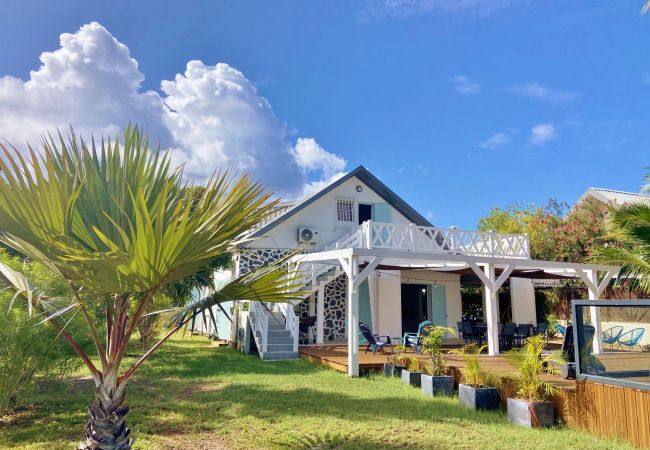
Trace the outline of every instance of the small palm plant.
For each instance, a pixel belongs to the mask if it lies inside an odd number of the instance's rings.
[[[474,343],[464,346],[459,349],[452,350],[450,353],[462,356],[464,361],[465,365],[461,370],[463,376],[464,384],[474,387],[497,387],[499,379],[495,373],[485,367],[481,364],[479,356],[488,346],[480,346]]]
[[[566,359],[561,351],[553,351],[547,354],[543,354],[546,344],[543,336],[538,335],[527,338],[524,344],[521,348],[513,349],[505,353],[506,359],[515,367],[516,371],[517,397],[532,403],[534,402],[550,400],[556,393],[558,388],[551,383],[546,382],[541,379],[542,374],[556,374],[560,371],[551,363],[564,364]]]
[[[426,328],[426,334],[421,339],[420,345],[422,352],[428,355],[429,359],[429,365],[427,369],[430,375],[437,376],[441,376],[446,374],[446,369],[444,357],[441,351],[442,344],[445,338],[447,333],[454,333],[454,331],[450,328],[438,326],[430,326]]]

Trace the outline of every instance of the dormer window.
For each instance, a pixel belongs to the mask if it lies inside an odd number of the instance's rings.
[[[350,223],[354,222],[354,200],[348,200],[338,199],[337,202],[337,220],[341,222],[350,222]]]

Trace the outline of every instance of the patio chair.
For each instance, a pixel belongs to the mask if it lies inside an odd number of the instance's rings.
[[[390,336],[381,336],[373,334],[369,326],[363,322],[359,322],[359,327],[362,334],[367,341],[367,345],[364,353],[367,353],[369,349],[372,349],[373,355],[375,354],[377,350],[383,352],[385,347],[391,347],[391,354],[393,351]],[[386,338],[382,342],[382,338]]]
[[[501,350],[508,350],[512,348],[515,340],[516,324],[512,323],[503,323],[501,331],[499,335],[499,344]]]
[[[611,349],[618,340],[623,332],[623,326],[613,326],[602,333],[602,342],[609,345]]]
[[[463,322],[459,322],[461,321],[457,322],[457,330],[459,339],[464,340],[464,333]]]
[[[537,335],[544,335],[545,339],[548,339],[548,324],[543,322],[542,323],[538,323],[534,330],[534,334]]]
[[[516,346],[521,347],[525,339],[533,335],[534,327],[530,324],[520,324],[516,326],[514,341]]]
[[[564,326],[558,323],[554,325],[555,331],[557,331],[562,337],[566,336],[566,334],[567,328]]]
[[[416,353],[419,353],[419,349],[421,337],[425,334],[424,329],[429,326],[433,326],[432,322],[428,320],[423,320],[418,326],[418,332],[414,333],[410,332],[404,333],[403,340],[403,345],[406,347],[413,347]]]
[[[640,347],[639,343],[644,335],[645,329],[643,328],[636,328],[621,334],[618,339],[618,348],[621,348],[621,346],[629,347],[630,351],[636,346]]]
[[[483,337],[483,333],[479,327],[475,324],[471,322],[463,322],[463,329],[464,341],[466,345],[471,341],[475,341],[479,346],[482,344]]]

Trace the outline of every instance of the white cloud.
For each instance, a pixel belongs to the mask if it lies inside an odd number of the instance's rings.
[[[466,76],[458,74],[452,77],[451,81],[454,83],[456,92],[462,95],[471,95],[479,93],[482,87],[477,83],[471,80]]]
[[[494,150],[503,146],[511,142],[511,138],[509,134],[502,132],[497,132],[487,139],[478,143],[479,146],[490,150]]]
[[[345,169],[347,162],[341,157],[328,152],[321,147],[313,138],[298,138],[295,147],[295,158],[298,165],[303,168],[310,171],[321,170],[325,178],[329,178],[340,173]]]
[[[129,50],[98,23],[90,23],[74,34],[62,33],[59,49],[41,54],[41,68],[31,72],[28,81],[9,76],[0,77],[0,136],[19,146],[26,141],[37,144],[41,133],[59,128],[63,131],[71,124],[83,135],[93,134],[113,137],[129,120],[142,125],[163,148],[172,147],[174,162],[185,164],[185,174],[201,183],[217,168],[227,167],[252,173],[257,179],[284,196],[296,197],[319,181],[328,180],[345,169],[345,160],[324,150],[312,139],[302,139],[313,149],[318,149],[308,164],[297,159],[301,152],[293,148],[292,134],[273,111],[268,101],[258,93],[253,83],[241,72],[226,64],[206,65],[200,61],[189,61],[184,73],[161,83],[162,95],[154,91],[143,91],[140,86],[144,78]]]
[[[529,141],[531,145],[537,145],[535,146],[543,145],[559,136],[555,127],[555,126],[549,123],[540,123],[532,127]]]
[[[389,18],[396,19],[403,19],[411,17],[435,13],[440,14],[467,14],[473,16],[485,16],[506,8],[513,4],[522,2],[524,0],[369,0],[367,7],[360,15],[360,20],[368,20]]]
[[[536,82],[530,82],[508,87],[506,90],[520,96],[539,100],[551,103],[564,103],[578,98],[579,94],[575,92],[566,90],[560,90],[545,86]]]

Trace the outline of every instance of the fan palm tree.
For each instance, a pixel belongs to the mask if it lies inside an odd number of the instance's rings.
[[[129,341],[156,294],[169,285],[194,275],[213,260],[225,254],[245,232],[265,218],[275,205],[270,194],[246,175],[234,175],[226,171],[214,174],[203,189],[187,194],[182,181],[182,170],[171,168],[169,154],[150,149],[147,137],[130,124],[115,141],[85,142],[72,131],[66,139],[60,134],[43,139],[42,152],[37,153],[30,147],[26,157],[15,149],[0,145],[0,241],[30,259],[41,263],[70,285],[72,294],[70,299],[52,298],[45,292],[35,292],[26,277],[3,267],[1,280],[27,302],[29,310],[43,315],[44,321],[55,327],[88,367],[96,388],[94,400],[90,402],[83,449],[130,449],[132,441],[126,422],[125,388],[133,373],[175,332],[201,311],[226,300],[241,299],[285,302],[294,299],[300,276],[289,276],[281,264],[268,266],[227,283],[211,296],[173,311],[170,330],[129,367],[121,367]],[[92,339],[97,356],[95,362],[64,325],[71,314],[80,314]]]

